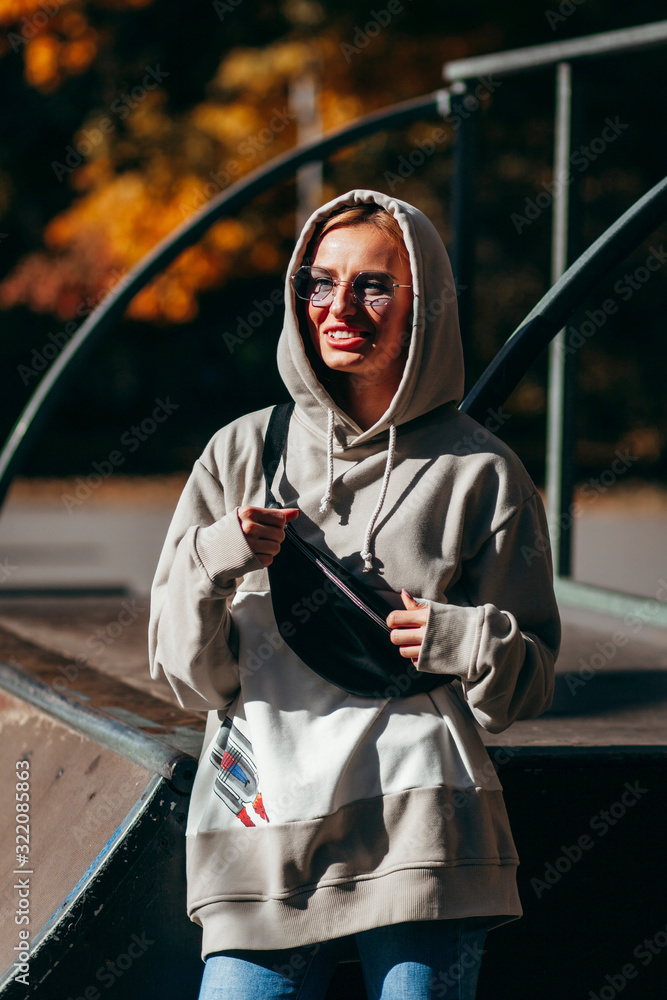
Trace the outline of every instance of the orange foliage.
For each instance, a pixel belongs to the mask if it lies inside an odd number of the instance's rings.
[[[129,272],[164,238],[233,182],[294,145],[297,133],[289,101],[289,84],[310,65],[321,79],[320,105],[323,128],[328,131],[366,112],[428,89],[425,78],[437,80],[443,55],[437,39],[392,43],[387,35],[365,51],[365,68],[371,58],[392,66],[392,74],[379,73],[372,92],[364,93],[341,53],[341,35],[330,29],[308,39],[286,39],[260,49],[234,49],[222,59],[204,101],[178,116],[168,114],[161,87],[149,92],[125,115],[113,114],[113,101],[104,114],[113,125],[102,134],[95,117],[82,123],[81,133],[71,137],[78,161],[53,169],[77,194],[70,206],[50,220],[44,231],[45,249],[26,256],[0,286],[0,305],[6,308],[19,303],[69,319],[83,300],[94,300],[114,277]],[[197,294],[239,274],[277,271],[281,265],[285,229],[271,224],[259,212],[244,221],[221,220],[136,296],[127,310],[133,318],[152,322],[185,323],[197,315]],[[87,68],[103,40],[87,23],[84,0],[70,0],[66,9],[57,12],[23,47],[27,80],[40,91],[54,90],[65,76]],[[36,0],[0,0],[0,23],[14,24],[40,10]],[[106,0],[106,5],[118,9],[145,5],[153,0]],[[280,220],[289,206],[279,206],[273,214]],[[94,146],[84,138],[92,132],[100,137]]]
[[[23,55],[24,73],[27,84],[44,93],[52,93],[69,77],[83,72],[89,68],[98,52],[101,39],[86,17],[86,0],[0,0],[0,26],[8,32],[0,47],[0,56],[12,51]],[[107,0],[105,6],[111,9],[129,9],[150,5],[155,0]]]

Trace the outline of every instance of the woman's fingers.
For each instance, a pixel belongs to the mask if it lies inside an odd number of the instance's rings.
[[[420,629],[410,629],[406,628],[400,629],[394,629],[390,634],[390,639],[393,644],[402,646],[407,645],[420,645],[423,641],[425,630],[423,625]]]
[[[238,508],[237,515],[243,532],[250,547],[260,563],[265,567],[271,564],[285,538],[284,525],[298,517],[300,512],[298,508],[276,509],[247,506]]]
[[[250,506],[238,507],[238,516],[243,525],[244,522],[254,523],[267,526],[281,527],[286,523],[293,520],[299,515],[300,511],[298,508],[266,508]]]
[[[393,611],[387,616],[386,621],[390,628],[408,628],[414,625],[420,626],[426,624],[428,616],[428,608],[421,607],[420,609],[408,611]]]
[[[403,588],[401,595],[406,611],[397,610],[393,611],[387,616],[386,621],[391,629],[390,639],[393,644],[400,646],[400,655],[407,659],[411,659],[415,664],[418,659],[425,634],[429,610],[428,606],[419,603]]]

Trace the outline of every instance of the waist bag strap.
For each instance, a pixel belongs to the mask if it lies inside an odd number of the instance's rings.
[[[266,431],[262,455],[262,466],[266,487],[265,507],[279,506],[272,492],[272,483],[285,447],[291,417],[294,407],[294,400],[290,402],[274,406]]]
[[[335,559],[299,537],[291,524],[285,525],[285,543],[268,568],[272,607],[280,632],[287,644],[311,670],[348,693],[367,698],[401,698],[407,695],[427,692],[453,679],[447,675],[418,673],[389,640],[389,628],[384,620],[392,607],[380,594],[355,578]],[[274,407],[267,427],[262,455],[262,466],[266,484],[266,506],[279,507],[271,488],[285,446],[293,405],[288,403]],[[324,595],[324,603],[316,601],[316,614],[310,614],[305,618],[294,613],[303,593]]]

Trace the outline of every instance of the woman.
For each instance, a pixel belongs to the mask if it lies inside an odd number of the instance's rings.
[[[272,488],[283,510],[267,509],[260,459],[271,408],[241,417],[216,434],[198,461],[177,508],[156,575],[152,600],[151,665],[153,677],[167,676],[183,707],[210,711],[188,822],[188,913],[203,929],[204,975],[201,998],[322,997],[335,964],[351,943],[359,950],[369,998],[473,997],[486,930],[521,915],[515,880],[517,859],[497,778],[474,723],[494,733],[545,710],[551,703],[559,627],[548,552],[534,560],[535,540],[548,536],[539,495],[515,454],[456,408],[464,381],[453,278],[444,245],[429,220],[416,208],[377,192],[356,189],[324,206],[306,223],[290,264],[284,326],[278,349],[279,371],[296,405]],[[353,696],[310,670],[291,649],[273,615],[267,568],[280,550],[286,522],[296,520],[298,534],[337,557],[346,569],[390,600],[391,640],[420,673],[457,677],[427,693],[392,699]],[[302,614],[318,614],[318,605],[303,602]]]

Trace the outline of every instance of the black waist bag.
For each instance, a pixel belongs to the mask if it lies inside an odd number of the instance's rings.
[[[354,695],[376,699],[395,699],[426,692],[451,681],[454,676],[422,673],[390,641],[390,629],[384,620],[393,608],[380,594],[359,581],[336,560],[301,538],[290,523],[285,528],[285,539],[278,554],[268,568],[273,611],[282,638],[309,668],[331,683]],[[272,480],[285,444],[293,403],[276,406],[271,415],[264,444],[262,463],[266,484],[266,507],[281,507],[271,492]]]

